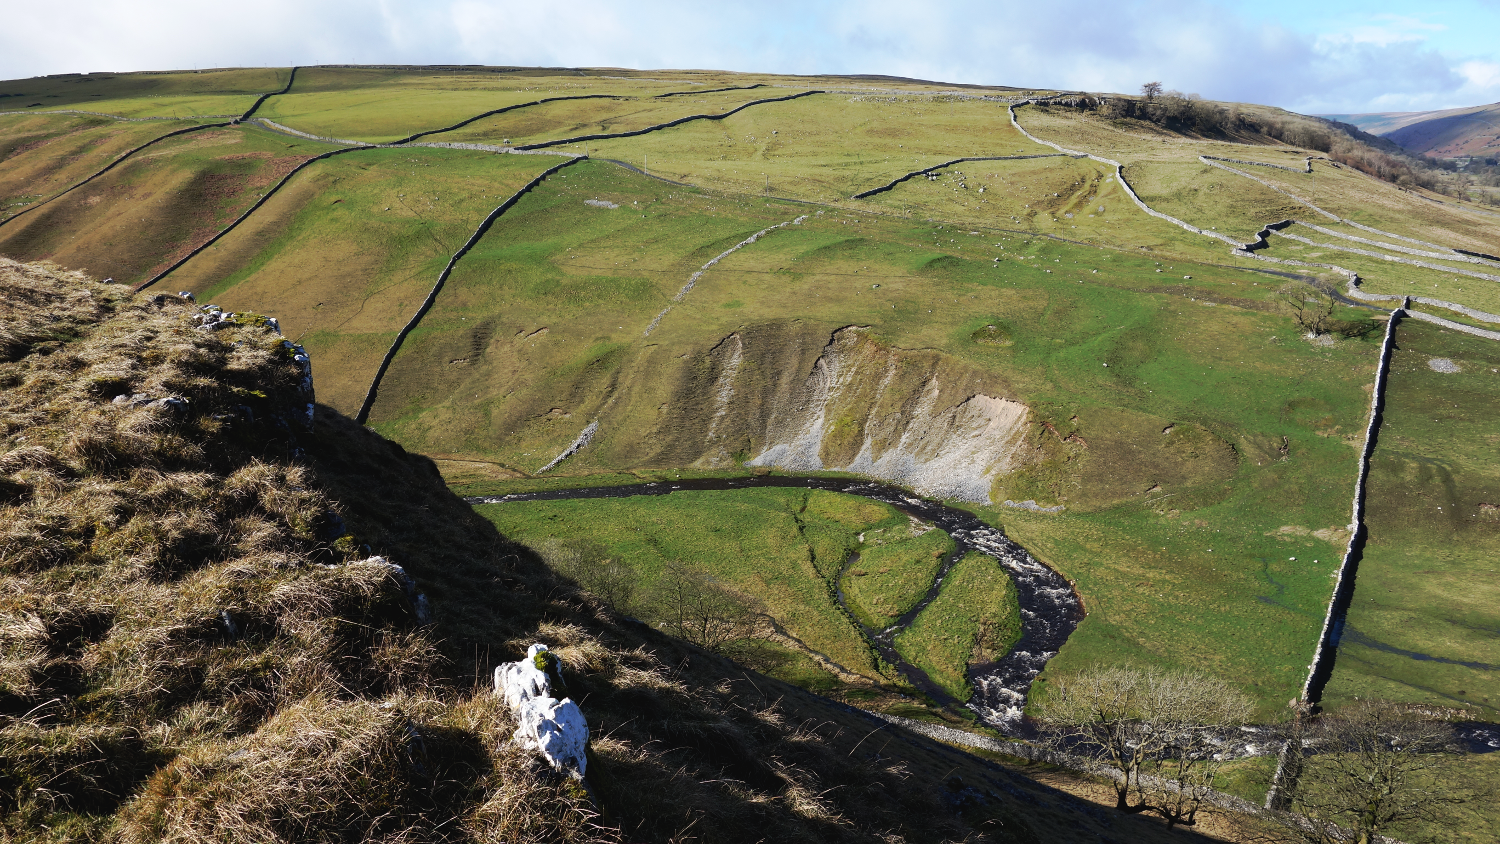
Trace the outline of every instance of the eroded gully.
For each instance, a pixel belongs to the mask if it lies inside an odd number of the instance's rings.
[[[931,524],[948,534],[955,544],[923,598],[890,626],[879,631],[855,621],[870,644],[917,688],[943,705],[956,702],[921,670],[904,659],[894,648],[894,638],[937,598],[942,582],[959,559],[972,550],[993,558],[1016,584],[1022,634],[1005,656],[994,662],[970,666],[967,672],[975,693],[964,704],[989,725],[1009,734],[1021,731],[1024,706],[1033,680],[1074,630],[1084,614],[1079,600],[1068,581],[1004,535],[1001,530],[986,524],[971,513],[922,498],[895,486],[854,479],[776,475],[725,479],[691,479],[620,486],[567,489],[465,499],[473,505],[552,500],[617,498],[644,495],[664,495],[679,491],[717,491],[752,488],[787,488],[814,489],[857,495],[889,505],[909,516]],[[836,600],[851,619],[855,618],[844,603],[843,589],[836,589]],[[838,582],[848,568],[847,560]]]

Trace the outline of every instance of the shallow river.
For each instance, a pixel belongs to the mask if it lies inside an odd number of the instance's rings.
[[[753,488],[805,488],[852,494],[883,502],[910,516],[935,525],[952,537],[956,549],[946,558],[924,598],[886,630],[862,629],[881,654],[918,688],[942,703],[953,702],[926,674],[902,658],[893,647],[894,636],[908,626],[936,598],[944,578],[962,555],[973,550],[994,558],[1009,575],[1016,586],[1021,618],[1021,635],[1008,654],[996,662],[971,666],[968,673],[975,692],[965,704],[990,725],[1007,733],[1022,730],[1022,712],[1033,680],[1075,629],[1083,615],[1080,603],[1069,582],[1005,536],[1000,529],[987,525],[971,513],[917,497],[898,487],[861,480],[786,476],[761,476],[729,479],[698,479],[523,493],[465,499],[472,504],[663,495],[678,491],[716,491]]]

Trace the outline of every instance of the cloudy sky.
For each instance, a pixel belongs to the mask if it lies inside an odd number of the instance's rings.
[[[211,3],[200,0],[0,0],[0,79],[57,73],[227,66],[338,63],[456,63],[653,68],[705,68],[786,73],[881,73],[947,81],[1129,92],[1150,79],[1213,99],[1269,103],[1309,114],[1423,110],[1500,102],[1500,0],[1329,0],[1074,0],[1071,4],[1032,0],[719,0],[528,0],[258,0],[252,3]]]

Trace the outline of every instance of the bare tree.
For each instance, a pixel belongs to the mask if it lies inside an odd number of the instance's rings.
[[[1319,279],[1306,283],[1292,283],[1285,285],[1278,290],[1277,299],[1282,309],[1290,315],[1300,327],[1314,336],[1320,336],[1329,332],[1333,323],[1336,288],[1326,280]]]
[[[1052,680],[1040,717],[1055,745],[1067,752],[1089,756],[1097,764],[1119,771],[1114,783],[1119,811],[1155,811],[1171,823],[1193,824],[1198,807],[1211,788],[1220,763],[1219,754],[1223,736],[1244,723],[1253,709],[1248,698],[1222,681],[1207,676],[1118,667],[1103,667]]]
[[[731,642],[752,635],[757,626],[758,617],[752,600],[711,577],[678,561],[670,561],[654,588],[649,602],[661,628],[671,634],[692,642],[711,651],[718,651]]]
[[[1140,89],[1143,97],[1149,102],[1153,102],[1163,91],[1163,86],[1161,82],[1157,81],[1152,81],[1143,84]]]
[[[618,612],[629,613],[635,610],[635,600],[639,578],[634,569],[616,556],[611,555],[606,547],[597,541],[585,539],[560,540],[553,538],[543,543],[540,552],[544,560],[556,571],[571,579],[609,608]]]
[[[1385,834],[1399,834],[1405,840],[1445,840],[1441,828],[1449,811],[1457,805],[1477,799],[1480,795],[1441,770],[1456,748],[1452,726],[1405,707],[1364,701],[1318,721],[1309,734],[1310,753],[1303,762],[1300,781],[1290,799],[1290,810],[1304,816],[1311,823],[1288,825],[1302,840],[1316,844],[1369,844]]]

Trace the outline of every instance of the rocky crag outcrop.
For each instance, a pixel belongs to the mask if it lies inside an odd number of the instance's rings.
[[[993,481],[1014,466],[1031,419],[1026,405],[1003,397],[989,380],[950,357],[933,351],[900,349],[884,344],[863,327],[842,327],[814,346],[815,334],[789,325],[750,326],[729,336],[696,363],[672,403],[674,414],[661,427],[664,445],[652,461],[709,468],[748,465],[798,471],[846,471],[901,484],[925,495],[989,504]]]

